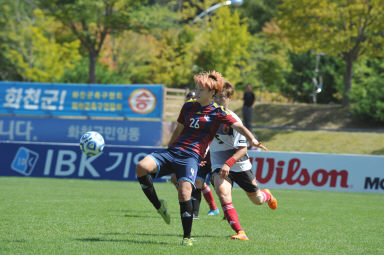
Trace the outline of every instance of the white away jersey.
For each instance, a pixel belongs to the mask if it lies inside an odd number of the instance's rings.
[[[222,168],[226,161],[237,151],[238,147],[247,147],[247,141],[245,137],[229,126],[221,124],[209,148],[210,152],[211,161],[212,167],[212,171],[218,168]],[[230,168],[230,171],[238,172],[250,170],[252,166],[250,162],[248,154],[246,154]],[[227,110],[238,122],[242,123],[240,119],[233,111]]]

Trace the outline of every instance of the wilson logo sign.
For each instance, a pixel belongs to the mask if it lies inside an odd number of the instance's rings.
[[[287,161],[283,160],[277,160],[274,158],[264,158],[258,157],[256,158],[252,158],[253,164],[256,164],[255,170],[256,174],[256,179],[259,183],[264,184],[272,181],[279,185],[281,184],[306,186],[310,184],[316,187],[324,187],[322,186],[333,187],[348,188],[348,170],[344,169],[336,170],[338,169],[322,169],[324,168],[311,169],[307,166],[303,165],[299,158],[293,158]]]

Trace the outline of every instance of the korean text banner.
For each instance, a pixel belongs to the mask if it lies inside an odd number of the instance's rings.
[[[80,116],[103,117],[151,118],[162,119],[163,101],[163,85],[106,85],[62,84],[31,83],[25,82],[0,82],[0,114],[44,115],[49,116]]]
[[[90,179],[107,180],[125,180],[136,181],[136,166],[138,162],[149,154],[157,150],[161,150],[164,148],[156,147],[140,147],[118,146],[110,146],[106,145],[102,153],[96,156],[89,157],[82,153],[77,144],[17,143],[6,143],[0,142],[0,158],[2,162],[0,166],[0,176],[16,176],[39,177],[62,178]],[[165,178],[155,180],[163,182]]]
[[[69,119],[47,118],[34,118],[10,117],[0,116],[0,141],[22,141],[45,142],[74,143],[78,143],[82,135],[88,131],[96,131],[102,134],[107,145],[115,144],[116,145],[154,146],[161,145],[162,129],[162,121],[143,121],[121,120],[91,120]]]

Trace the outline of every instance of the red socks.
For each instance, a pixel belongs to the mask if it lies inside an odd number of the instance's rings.
[[[242,230],[242,227],[241,227],[239,222],[237,213],[235,209],[232,204],[233,203],[228,203],[224,205],[222,205],[222,206],[224,214],[225,215],[228,222],[234,231],[237,233]]]
[[[211,191],[208,185],[206,185],[202,190],[203,195],[210,208],[210,210],[215,210],[217,209],[217,205],[216,207],[213,196]]]
[[[271,196],[271,195],[263,190],[260,190],[263,195],[265,199],[264,203],[265,202],[266,202],[270,200]]]

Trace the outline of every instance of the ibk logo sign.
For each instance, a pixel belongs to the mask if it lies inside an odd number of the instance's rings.
[[[0,176],[20,176],[62,178],[97,179],[120,180],[127,180],[136,181],[136,166],[139,161],[154,151],[163,149],[159,147],[145,147],[145,148],[125,146],[106,146],[102,153],[96,156],[89,157],[82,153],[77,144],[60,144],[26,143],[22,144],[16,143],[0,143],[0,159],[2,163],[0,166]],[[164,182],[165,178],[155,180]]]
[[[33,171],[39,156],[36,152],[30,150],[24,147],[19,147],[18,151],[13,159],[11,166],[11,169],[23,175],[27,176],[31,175],[32,171]]]
[[[331,154],[309,153],[269,152],[248,151],[253,167],[253,171],[259,184],[264,187],[321,190],[354,191],[361,192],[365,191],[376,192],[384,192],[384,156],[347,155]],[[367,177],[368,175],[373,177]]]

